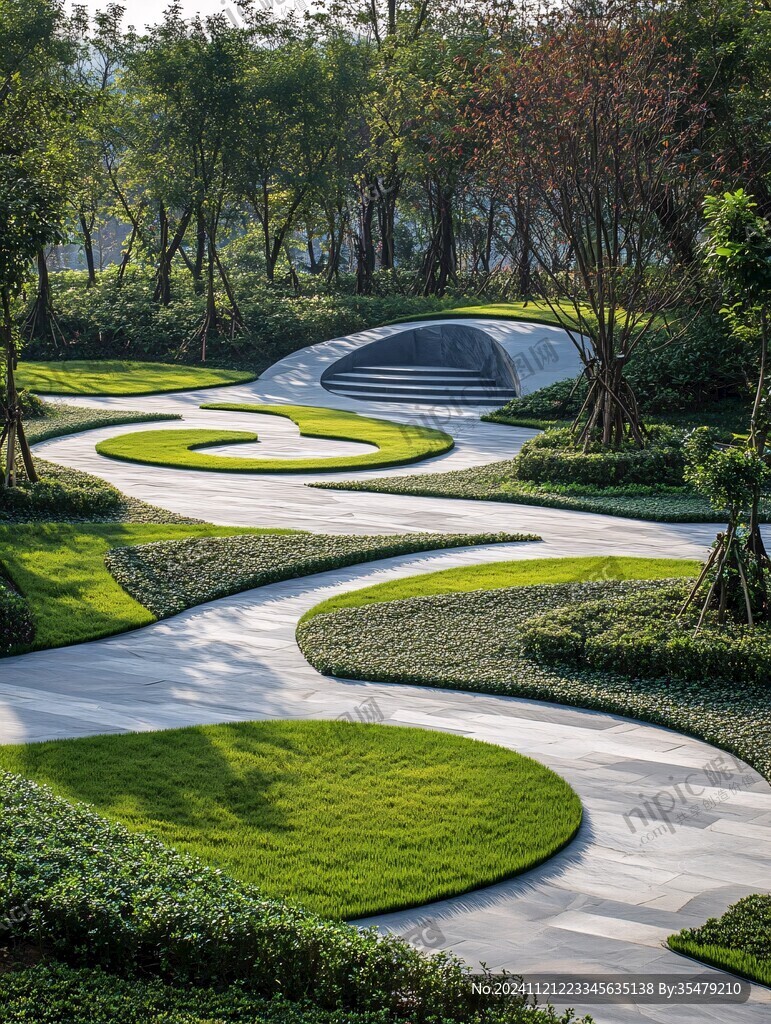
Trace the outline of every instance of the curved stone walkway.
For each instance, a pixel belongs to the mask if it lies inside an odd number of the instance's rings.
[[[471,963],[524,972],[691,973],[697,968],[662,947],[667,934],[718,913],[739,896],[769,889],[768,852],[771,835],[771,787],[754,772],[706,744],[671,731],[599,713],[530,701],[413,687],[351,682],[320,677],[303,659],[294,641],[295,624],[304,611],[331,594],[395,577],[483,561],[577,554],[646,554],[700,557],[714,527],[641,523],[578,513],[499,504],[312,490],[302,486],[309,477],[236,476],[150,469],[101,459],[92,449],[96,438],[133,429],[125,426],[50,441],[37,447],[42,456],[104,475],[132,495],[217,522],[296,526],[345,533],[439,530],[522,529],[541,533],[544,542],[406,556],[265,587],[206,605],[133,633],[60,650],[39,652],[0,662],[0,740],[10,742],[253,718],[351,718],[449,730],[528,753],[563,775],[580,794],[587,816],[577,839],[547,864],[514,880],[413,911],[387,915],[370,922],[406,935],[429,949],[450,948]],[[414,422],[426,409],[363,406],[320,390],[314,348],[278,364],[267,379],[248,386],[144,399],[93,399],[84,404],[183,411],[187,424],[225,415],[197,411],[199,400],[291,401],[351,408]],[[771,992],[758,986],[745,1006],[590,1006],[599,1021],[760,1024],[771,1015]],[[480,423],[473,414],[431,409],[431,415],[451,416],[457,450],[410,472],[459,467],[506,457],[529,432]],[[302,442],[284,421],[266,417],[258,426],[263,445],[294,453],[325,449],[325,442]]]

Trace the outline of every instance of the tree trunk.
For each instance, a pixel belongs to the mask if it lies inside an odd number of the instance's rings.
[[[309,260],[309,270],[312,275],[316,275],[319,271],[319,266],[315,256],[314,239],[311,231],[307,230],[307,249]]]
[[[92,231],[93,225],[93,216],[90,223],[86,220],[85,216],[81,211],[79,218],[83,237],[84,253],[86,258],[88,279],[87,280],[87,287],[92,287],[96,282],[95,265],[93,247]]]
[[[199,290],[203,275],[203,269],[206,251],[206,227],[205,220],[202,208],[199,206],[197,210],[196,253],[193,268],[193,277],[198,291]]]
[[[359,213],[359,227],[356,238],[356,294],[371,294],[372,290],[375,261],[375,256],[372,235],[372,224],[374,208],[370,198],[370,192],[365,189],[361,194]]]
[[[168,306],[171,300],[170,285],[170,261],[168,255],[168,239],[169,223],[164,204],[161,200],[159,207],[160,243],[160,252],[159,261],[154,299],[164,306]]]
[[[38,480],[29,446],[22,426],[22,414],[19,402],[15,379],[15,372],[17,360],[13,320],[8,292],[2,290],[2,330],[6,364],[5,401],[3,412],[3,426],[0,435],[0,454],[5,443],[5,462],[1,485],[6,488],[16,486],[17,481],[16,451],[19,447],[27,478],[34,483]]]

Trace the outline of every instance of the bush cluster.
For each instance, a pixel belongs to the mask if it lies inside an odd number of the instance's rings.
[[[114,549],[105,557],[106,565],[115,578],[130,595],[161,619],[199,604],[249,589],[284,580],[378,559],[435,549],[539,539],[532,535],[496,533],[484,534],[425,534],[346,536],[308,534],[270,535],[248,535],[163,541]]]
[[[692,929],[685,929],[675,935],[669,937],[668,944],[674,950],[732,972],[737,973],[766,985],[771,985],[771,894],[748,896],[734,904],[719,918],[711,918],[702,926]]]
[[[708,615],[701,630],[696,634],[697,610],[692,606],[678,623],[676,615],[688,591],[681,585],[654,585],[649,583],[639,587],[632,597],[607,598],[549,612],[527,623],[521,632],[524,653],[541,661],[627,674],[632,677],[669,677],[712,684],[719,681],[768,685],[771,680],[771,628],[730,622],[718,628],[715,614]]]
[[[630,442],[621,447],[608,450],[596,443],[587,451],[577,443],[574,435],[569,428],[549,430],[525,443],[516,461],[516,478],[536,483],[581,484],[602,487],[630,484],[652,486],[683,486],[684,458],[682,450],[682,434],[669,427],[655,426],[650,429],[648,442],[643,449]]]
[[[22,477],[16,487],[0,489],[0,521],[48,520],[57,519],[97,519],[101,517],[114,518],[121,508],[123,497],[120,491],[104,481],[85,473],[69,470],[36,459],[36,466],[40,479],[36,484]]]
[[[35,632],[34,623],[26,600],[0,577],[0,655],[9,654],[16,646],[30,644],[34,638]]]
[[[0,773],[0,913],[6,920],[8,938],[30,941],[71,966],[100,967],[126,977],[149,975],[180,986],[239,986],[252,995],[312,1001],[318,1008],[378,1011],[415,1023],[470,1021],[495,1002],[474,995],[463,964],[449,955],[424,956],[401,939],[325,921],[282,902],[264,898],[259,891],[164,846],[156,840],[108,822],[83,805],[71,805],[41,786],[7,773]],[[511,1002],[487,1020],[546,1022]]]
[[[173,301],[167,308],[152,301],[154,282],[152,269],[135,266],[128,270],[121,286],[118,282],[116,266],[101,272],[94,287],[88,288],[84,271],[65,271],[52,275],[54,302],[70,358],[100,358],[113,357],[167,359],[186,347],[204,312],[205,297],[196,292],[188,272],[176,272],[172,285]],[[276,287],[268,286],[260,275],[234,270],[232,282],[245,323],[245,331],[212,339],[209,346],[209,360],[258,370],[302,347],[408,316],[440,311],[455,304],[455,299],[407,297],[403,295],[363,296],[324,290],[322,281],[303,278],[303,295],[285,295]],[[50,337],[32,341],[25,351],[25,358],[61,358],[61,352],[54,351]],[[188,351],[193,360],[200,354],[193,344]]]

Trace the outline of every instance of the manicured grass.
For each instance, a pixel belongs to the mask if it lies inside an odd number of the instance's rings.
[[[712,918],[699,928],[684,930],[668,938],[668,944],[671,949],[712,965],[743,976],[771,987],[771,894],[748,896],[730,907],[720,918]]]
[[[343,609],[415,597],[460,592],[595,580],[662,579],[693,576],[699,572],[700,563],[692,560],[614,556],[530,559],[467,566],[407,577],[337,595],[315,606],[304,615],[303,622],[319,614],[325,614]]]
[[[350,918],[422,903],[469,890],[527,869],[552,855],[574,836],[581,819],[580,801],[565,782],[539,763],[497,746],[429,730],[339,722],[272,722],[243,723],[0,747],[0,767],[47,785],[63,797],[89,802],[100,813],[223,869],[233,876],[330,918]]]
[[[685,488],[655,490],[642,488],[640,493],[624,488],[590,488],[579,485],[543,485],[515,479],[516,460],[508,460],[461,470],[410,476],[380,477],[356,481],[313,483],[313,487],[444,498],[469,499],[565,509],[642,520],[666,522],[724,522],[724,518],[701,496]],[[765,502],[760,519],[764,522],[771,521],[771,504]]]
[[[214,387],[247,382],[255,379],[255,375],[248,372],[160,363],[113,360],[73,360],[61,361],[21,362],[18,374],[18,385],[36,393],[66,395],[119,395],[130,396]]]
[[[457,307],[439,312],[415,315],[402,318],[404,322],[428,320],[480,318],[499,319],[509,319],[557,326],[561,326],[559,319],[547,304],[535,301],[520,302],[485,303]],[[565,304],[563,308],[566,322],[575,323],[575,312],[571,306]],[[592,316],[590,310],[584,310],[586,317]]]
[[[377,451],[347,456],[279,459],[273,458],[241,458],[202,454],[199,449],[224,444],[254,442],[259,438],[254,433],[223,430],[146,431],[122,435],[101,442],[95,447],[100,454],[121,460],[176,468],[231,472],[276,472],[325,471],[393,466],[419,461],[445,453],[453,447],[453,439],[443,431],[362,416],[356,413],[306,406],[285,406],[222,404],[202,405],[202,408],[273,415],[289,418],[299,427],[301,436],[358,442],[373,445]]]
[[[269,532],[203,525],[164,525],[128,523],[109,523],[82,525],[41,523],[0,527],[0,546],[3,569],[29,603],[36,628],[35,641],[21,650],[56,647],[98,638],[155,622],[155,616],[126,593],[104,566],[105,555],[111,548],[193,536],[200,537],[231,535],[248,532]]]
[[[57,403],[46,403],[46,416],[25,419],[24,426],[28,441],[33,444],[57,437],[100,427],[130,423],[172,420],[180,419],[179,415],[171,414],[149,413],[118,410],[103,410],[84,408]]]
[[[106,556],[107,567],[126,591],[160,618],[172,615],[192,606],[267,584],[377,559],[443,548],[537,540],[536,536],[521,534],[456,534],[415,533],[402,535],[348,536],[318,534],[221,537],[202,537],[119,548]]]

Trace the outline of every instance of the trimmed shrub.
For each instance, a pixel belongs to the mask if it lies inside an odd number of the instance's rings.
[[[569,428],[549,430],[525,443],[516,461],[516,478],[537,483],[581,484],[601,487],[625,484],[655,486],[683,486],[684,458],[682,451],[682,435],[670,427],[655,426],[650,429],[649,441],[645,448],[639,448],[630,442],[621,448],[605,449],[594,443],[586,453]]]
[[[533,534],[453,534],[417,533],[404,535],[341,536],[317,534],[214,537],[159,542],[113,549],[105,558],[107,568],[129,594],[161,619],[199,604],[259,586],[373,560],[424,551],[473,545],[536,540]]]
[[[708,685],[724,682],[767,685],[771,679],[771,630],[766,626],[748,626],[737,622],[717,626],[715,614],[708,615],[701,631],[694,633],[698,610],[691,607],[679,623],[675,616],[688,590],[681,585],[650,583],[636,591],[633,597],[603,599],[549,612],[527,623],[522,630],[523,649],[527,655],[545,662],[626,674],[632,677],[673,677],[689,681],[702,681]]]
[[[0,654],[9,654],[16,646],[30,644],[34,638],[35,632],[34,624],[28,605],[24,598],[0,577]]]
[[[46,519],[67,517],[74,519],[106,517],[113,517],[120,511],[122,500],[121,492],[109,484],[91,475],[46,464],[36,461],[41,480],[34,484],[22,477],[17,487],[0,489],[0,521],[13,521]]]

